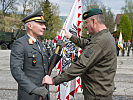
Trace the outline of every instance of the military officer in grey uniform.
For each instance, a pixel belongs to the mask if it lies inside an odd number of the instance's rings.
[[[73,35],[65,29],[64,28],[65,34],[63,35],[69,39],[78,46],[82,48],[82,52],[77,61],[72,63],[70,67],[64,70],[63,70],[62,74],[59,75],[54,77],[53,78],[47,75],[44,77],[43,82],[44,83],[54,85],[52,84],[57,85],[63,82],[69,81],[75,78],[81,74],[83,92],[84,98],[86,100],[112,100],[112,96],[114,89],[114,78],[116,71],[117,63],[117,59],[116,50],[115,41],[108,29],[106,27],[104,22],[104,18],[102,10],[98,8],[92,8],[83,14],[83,18],[85,21],[85,28],[87,28],[89,33],[91,34],[91,38],[87,40],[85,39],[81,39]]]
[[[26,33],[25,35],[14,42],[12,48],[10,58],[10,66],[11,72],[18,84],[18,100],[40,100],[39,98],[41,97],[41,100],[42,100],[43,97],[43,100],[49,100],[48,97],[50,97],[46,94],[48,94],[48,90],[42,85],[42,81],[43,77],[47,74],[48,70],[49,63],[47,53],[47,51],[43,44],[39,41],[37,40],[38,36],[43,36],[43,33],[46,28],[42,10],[37,10],[39,11],[36,11],[32,14],[24,18],[22,21],[25,23]]]

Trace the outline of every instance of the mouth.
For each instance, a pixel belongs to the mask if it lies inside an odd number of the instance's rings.
[[[41,32],[44,32],[44,30],[41,30]]]

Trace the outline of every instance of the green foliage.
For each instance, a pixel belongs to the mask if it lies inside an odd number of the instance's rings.
[[[59,14],[58,11],[58,7],[53,5],[48,1],[44,1],[43,3],[42,1],[42,7],[44,11],[44,18],[46,21],[45,25],[46,25],[47,28],[46,29],[44,33],[44,38],[49,39],[54,39],[56,37],[57,33],[58,32],[59,32],[62,27],[61,25],[61,21],[58,15]]]
[[[127,40],[131,40],[132,30],[132,25],[127,15],[125,13],[121,18],[120,22],[120,26],[118,32],[118,36],[120,34],[120,30],[122,32],[122,36],[125,42],[127,42]]]
[[[85,29],[85,23],[83,23],[82,28],[82,37],[86,39],[88,39],[90,36],[87,29]]]
[[[105,5],[104,7],[103,5],[102,8],[105,18],[105,24],[108,29],[109,27],[109,31],[112,32],[114,31],[115,22],[114,21],[114,14],[112,13],[110,8],[106,9]]]
[[[99,8],[99,0],[83,0],[83,8],[85,5],[86,8],[85,9],[95,8]]]
[[[125,6],[121,8],[124,14],[128,15],[129,18],[133,26],[133,0],[125,0]]]

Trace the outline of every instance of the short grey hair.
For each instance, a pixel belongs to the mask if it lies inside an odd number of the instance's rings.
[[[94,18],[99,22],[97,23],[104,24],[105,24],[105,18],[103,14],[97,14],[99,15],[95,15],[91,17],[90,18],[90,19]]]

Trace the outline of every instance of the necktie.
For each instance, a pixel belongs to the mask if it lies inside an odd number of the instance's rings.
[[[39,41],[37,40],[36,39],[36,43],[40,51],[41,51],[40,44],[39,46]]]

